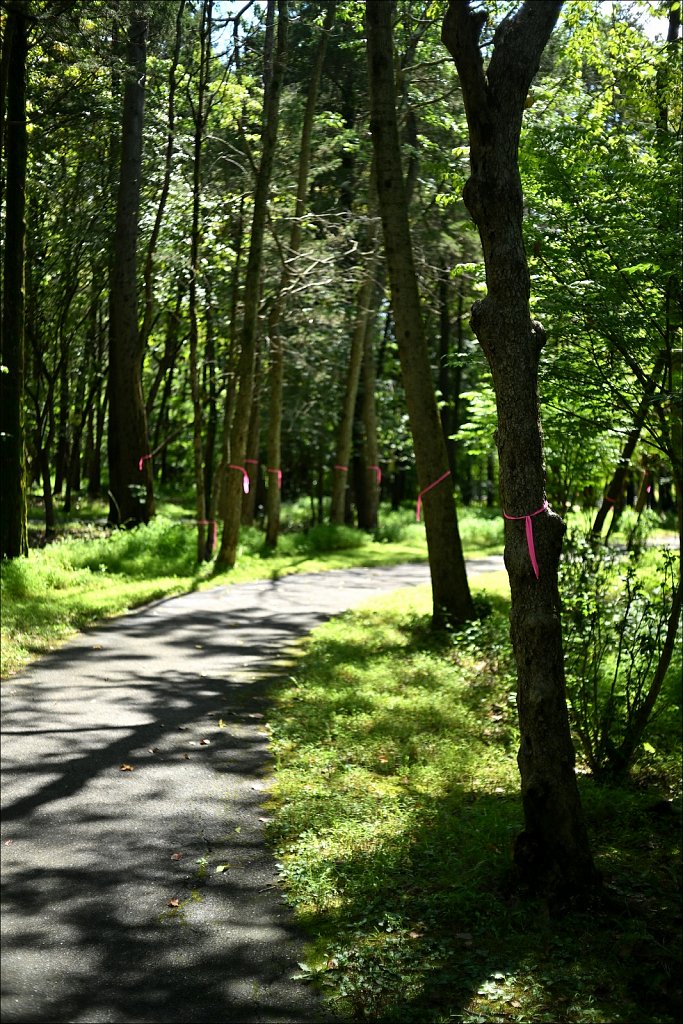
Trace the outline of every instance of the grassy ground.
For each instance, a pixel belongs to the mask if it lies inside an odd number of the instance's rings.
[[[147,527],[112,532],[106,528],[105,504],[81,500],[70,517],[62,517],[59,539],[47,546],[32,549],[28,558],[2,564],[2,678],[16,673],[23,665],[90,624],[159,598],[196,589],[298,573],[361,566],[391,565],[427,559],[424,525],[415,523],[413,509],[382,510],[381,527],[374,537],[354,529],[323,524],[306,529],[306,511],[300,505],[284,509],[284,530],[276,553],[264,552],[262,532],[255,528],[243,529],[237,565],[228,573],[216,576],[210,563],[198,568],[195,560],[196,536],[192,514],[186,503],[162,503],[159,514]],[[490,510],[465,510],[460,515],[461,534],[468,556],[502,552],[502,520]],[[39,520],[31,521],[31,535],[37,540],[40,535]]]
[[[274,820],[270,828],[288,898],[314,938],[297,976],[322,986],[341,1016],[381,1022],[556,1022],[653,1024],[680,1020],[680,804],[658,801],[680,796],[680,757],[677,707],[659,717],[655,747],[667,757],[646,754],[628,787],[599,787],[582,771],[580,785],[594,853],[605,880],[606,902],[553,921],[543,905],[519,898],[511,872],[510,846],[521,825],[514,676],[508,642],[506,581],[503,573],[479,577],[494,604],[493,614],[452,637],[430,634],[428,589],[389,596],[322,626],[307,643],[291,678],[281,685],[269,724],[276,760]]]

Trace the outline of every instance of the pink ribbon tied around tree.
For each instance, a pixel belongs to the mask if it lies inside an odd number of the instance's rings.
[[[346,466],[335,464],[334,469],[339,471],[342,472],[348,472],[348,467]]]
[[[144,461],[153,458],[153,453],[149,453],[141,456],[139,460],[138,467],[140,472],[142,472],[143,468]]]
[[[277,474],[278,489],[281,489],[282,483],[282,473],[281,469],[277,468],[268,468],[266,472],[273,474]]]
[[[421,517],[422,497],[428,492],[450,476],[450,470],[448,470],[429,485],[419,492],[417,499],[416,516],[416,521],[420,522]]]
[[[546,499],[541,507],[531,514],[519,516],[515,516],[509,515],[503,511],[504,518],[517,521],[524,519],[527,543],[531,564],[537,580],[540,578],[539,568],[536,557],[534,541],[532,518],[547,510],[549,506]]]
[[[233,464],[229,464],[228,468],[240,471],[243,475],[243,490],[245,495],[249,493],[250,487],[249,475],[246,469],[242,466]]]
[[[382,479],[382,475],[381,468],[377,465],[370,465],[366,468],[369,470],[374,470],[376,474],[376,480],[378,488],[381,484]]]

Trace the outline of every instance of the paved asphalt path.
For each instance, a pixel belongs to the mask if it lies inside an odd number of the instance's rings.
[[[306,1024],[326,1020],[311,989],[291,979],[305,943],[277,886],[277,868],[263,836],[268,784],[267,687],[286,648],[322,621],[379,593],[429,580],[426,564],[376,569],[354,569],[225,587],[162,601],[88,631],[4,685],[2,727],[3,1022],[98,1024],[165,1024],[169,1022]],[[470,571],[501,568],[502,558],[470,564]]]

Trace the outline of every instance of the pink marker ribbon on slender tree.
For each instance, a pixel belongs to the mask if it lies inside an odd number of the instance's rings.
[[[334,466],[334,470],[338,470],[342,472],[348,472],[348,468],[349,467],[336,464]]]
[[[240,471],[243,475],[243,488],[244,494],[248,494],[250,487],[249,475],[246,469],[242,466],[233,464],[229,464],[228,468]]]
[[[416,516],[416,521],[420,523],[421,517],[422,499],[425,494],[434,488],[448,477],[450,476],[450,470],[448,470],[429,485],[419,492],[417,499]]]
[[[366,468],[369,470],[374,470],[376,474],[377,485],[378,487],[381,485],[382,475],[381,468],[376,465],[370,465]]]
[[[268,468],[267,471],[268,473],[277,474],[278,489],[281,489],[282,483],[282,473],[281,469],[277,468]]]
[[[143,468],[144,461],[152,458],[154,453],[148,453],[141,456],[139,460],[138,467],[140,472],[142,472]]]
[[[527,543],[531,564],[537,579],[540,577],[539,569],[536,557],[533,530],[532,518],[544,512],[549,506],[546,499],[541,507],[534,512],[526,515],[518,516],[509,515],[503,511],[504,518],[517,521],[521,520],[525,520],[525,526]]]

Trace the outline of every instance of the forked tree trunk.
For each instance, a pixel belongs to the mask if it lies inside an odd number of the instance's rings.
[[[433,617],[436,625],[473,619],[475,614],[468,586],[445,444],[439,417],[422,317],[411,242],[397,122],[392,29],[393,4],[379,0],[366,0],[371,112],[371,130],[377,167],[378,196],[397,342],[414,446],[419,486],[424,497],[423,504],[433,596]]]
[[[471,323],[491,367],[497,403],[501,502],[508,519],[505,524],[505,561],[512,591],[511,633],[518,674],[518,707],[520,730],[519,764],[525,827],[515,844],[515,862],[528,886],[554,901],[580,894],[593,886],[596,880],[574,770],[575,759],[567,712],[557,573],[565,527],[562,521],[545,503],[545,473],[537,387],[538,364],[545,337],[542,326],[529,317],[530,282],[522,235],[522,193],[517,154],[525,99],[562,5],[556,0],[524,3],[514,16],[506,17],[495,33],[493,55],[485,72],[479,42],[487,12],[471,10],[468,2],[450,0],[443,27],[443,41],[454,58],[461,82],[469,128],[471,175],[464,189],[464,200],[479,230],[486,268],[487,296],[473,307]],[[531,561],[535,545],[538,573]]]
[[[109,323],[109,426],[108,443],[110,502],[109,520],[121,526],[149,521],[154,512],[153,485],[145,408],[141,381],[143,352],[138,321],[137,285],[137,260],[138,222],[142,169],[142,143],[145,85],[147,23],[142,17],[133,16],[128,34],[126,79],[124,87],[120,175],[117,203],[115,235],[110,280]]]

